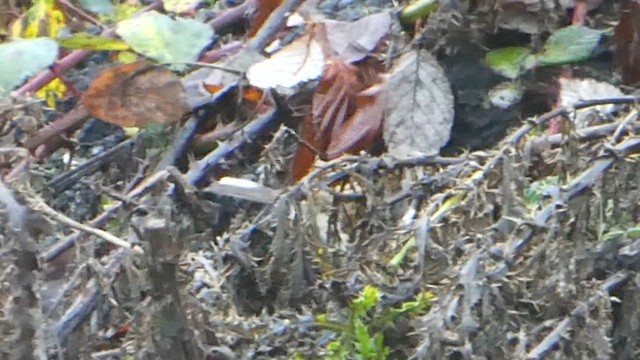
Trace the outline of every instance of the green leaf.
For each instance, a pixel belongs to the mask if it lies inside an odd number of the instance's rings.
[[[374,339],[372,339],[369,333],[366,325],[359,321],[357,321],[355,325],[355,329],[356,347],[357,351],[361,358],[366,359],[373,358],[376,352]]]
[[[538,64],[543,66],[563,64],[568,63],[582,61],[590,58],[594,50],[598,45],[603,35],[602,31],[592,29],[582,26],[569,26],[555,31],[546,42],[541,53],[536,56]]]
[[[527,59],[530,52],[526,47],[507,47],[493,50],[486,54],[485,60],[488,66],[497,73],[508,78],[513,79],[521,75],[526,70],[525,66],[525,62]]]
[[[640,227],[635,227],[627,229],[627,231],[626,235],[631,238],[634,238],[640,236]]]
[[[80,6],[84,9],[97,14],[102,15],[113,15],[115,12],[115,7],[111,0],[79,0],[78,2]]]
[[[400,15],[400,19],[402,23],[407,24],[413,23],[422,18],[425,18],[438,8],[439,4],[437,0],[416,0],[410,4],[405,7],[402,11]]]
[[[424,313],[430,308],[431,302],[435,297],[435,295],[431,293],[427,292],[423,292],[418,295],[414,301],[403,302],[399,308],[391,308],[391,312],[395,315],[408,316],[413,316],[420,315]]]
[[[131,19],[122,21],[117,24],[116,33],[126,41],[134,51],[162,63],[180,63],[196,61],[203,48],[212,41],[213,30],[205,24],[194,20],[178,18],[174,20],[167,16],[154,11],[145,13]],[[173,68],[177,70],[183,69],[186,65],[176,64]]]
[[[524,190],[524,204],[528,209],[533,210],[542,204],[545,191],[550,187],[560,186],[560,178],[557,176],[549,176],[534,182],[528,188]]]
[[[129,45],[121,40],[95,36],[85,33],[79,33],[67,38],[58,40],[61,47],[72,49],[81,49],[98,51],[102,50],[111,51],[123,51],[129,49]]]
[[[369,310],[376,306],[378,302],[380,295],[379,290],[375,287],[367,285],[361,292],[360,296],[354,300],[353,304],[355,308],[356,315],[363,315]]]
[[[0,93],[7,92],[24,82],[28,78],[49,66],[55,61],[58,55],[58,46],[57,42],[50,38],[36,38],[34,39],[17,39],[11,42],[0,44],[0,85]]]

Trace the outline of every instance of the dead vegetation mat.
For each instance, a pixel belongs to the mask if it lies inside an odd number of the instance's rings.
[[[229,158],[245,178],[255,180],[266,187],[239,191],[223,186],[194,187],[189,180],[196,166],[186,175],[172,168],[143,176],[147,165],[137,142],[99,171],[65,187],[74,194],[64,211],[46,206],[64,193],[48,194],[43,183],[45,169],[37,169],[0,189],[0,199],[4,206],[1,297],[6,306],[0,324],[3,359],[34,351],[22,341],[35,333],[37,352],[48,358],[142,359],[169,358],[173,359],[362,358],[356,353],[339,357],[329,344],[349,347],[361,340],[356,333],[347,345],[340,342],[349,331],[347,324],[353,319],[354,304],[367,286],[379,290],[367,331],[384,335],[385,358],[452,359],[628,359],[636,357],[640,342],[639,285],[638,267],[640,254],[638,164],[637,111],[633,105],[614,122],[554,135],[544,133],[544,123],[557,116],[570,119],[573,109],[562,109],[528,121],[494,149],[464,154],[458,157],[424,157],[398,161],[387,157],[351,156],[320,164],[298,184],[286,187],[282,179],[296,141],[283,123],[255,162],[242,158],[244,134],[226,142],[239,145]],[[62,213],[85,205],[80,186],[101,195],[104,205],[93,220],[72,220]],[[424,311],[375,323],[385,309],[397,308],[428,292],[430,303]],[[20,150],[0,155],[20,157]]]

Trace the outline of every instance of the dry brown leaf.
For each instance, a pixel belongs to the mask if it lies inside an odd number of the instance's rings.
[[[170,124],[180,120],[183,115],[189,111],[184,88],[181,83],[179,77],[169,70],[142,61],[130,64],[122,65],[105,70],[91,84],[82,99],[82,103],[87,109],[90,115],[109,123],[125,127],[143,127],[150,123]]]
[[[299,130],[300,137],[306,142],[298,145],[291,162],[290,178],[292,183],[295,183],[302,179],[310,170],[316,158],[316,152],[317,150],[314,145],[316,131],[313,122],[313,118],[311,114],[307,114],[304,119]],[[308,146],[314,146],[313,150]]]
[[[348,64],[340,60],[334,59],[327,64],[325,73],[314,93],[312,101],[312,111],[305,119],[302,128],[302,138],[307,143],[299,146],[292,163],[292,180],[297,181],[305,175],[311,167],[315,158],[315,153],[307,146],[308,144],[331,160],[345,153],[356,152],[368,149],[381,135],[384,108],[382,85],[378,74],[381,70],[381,66],[372,60],[356,66]]]
[[[384,111],[384,83],[376,83],[371,87],[359,93],[355,99],[355,105],[356,111],[340,125],[335,127],[326,152],[327,157],[331,159],[336,158],[345,153],[356,152],[370,148],[382,134],[382,130]]]
[[[283,0],[255,0],[256,7],[253,14],[251,27],[248,31],[248,36],[253,37],[263,25],[269,17],[274,10],[279,7]]]

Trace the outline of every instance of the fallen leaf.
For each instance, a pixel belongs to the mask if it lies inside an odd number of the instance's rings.
[[[580,102],[591,100],[595,100],[613,98],[625,96],[620,89],[608,83],[588,78],[584,79],[575,79],[559,78],[560,87],[558,105],[564,107],[570,107]],[[576,110],[573,118],[576,128],[583,128],[589,126],[600,117],[606,117],[618,108],[614,105],[600,105]]]
[[[251,85],[261,88],[292,87],[306,81],[314,80],[320,77],[324,71],[325,58],[322,47],[316,38],[314,32],[309,31],[266,60],[257,63],[250,67],[247,73],[247,77]]]
[[[383,91],[379,74],[381,67],[373,60],[357,65],[352,65],[338,59],[333,59],[327,64],[325,73],[313,95],[311,113],[305,117],[301,131],[301,136],[306,144],[299,145],[292,161],[292,178],[294,182],[299,180],[309,171],[316,157],[315,151],[319,152],[329,159],[338,157],[345,153],[356,152],[368,149],[381,135],[384,108]]]
[[[319,150],[324,151],[331,148],[331,155],[327,154],[328,158],[335,158],[346,152],[364,150],[365,148],[351,147],[344,142],[339,142],[339,138],[344,140],[343,133],[354,124],[354,115],[360,111],[359,106],[373,105],[368,99],[373,95],[361,93],[376,84],[379,80],[378,73],[381,69],[376,68],[374,61],[358,66],[351,65],[335,59],[327,64],[327,71],[314,94],[312,105],[312,113],[316,134],[314,144]],[[382,113],[377,117],[372,117],[368,119],[376,128],[382,121]],[[359,142],[352,139],[347,142]],[[367,136],[367,134],[360,134],[360,136]]]
[[[385,91],[383,83],[377,83],[369,88],[361,92],[356,96],[355,103],[356,111],[345,121],[341,124],[335,127],[331,140],[327,148],[326,153],[327,158],[331,159],[336,158],[345,153],[356,152],[370,148],[382,134],[384,111],[384,95]]]
[[[57,38],[60,30],[66,26],[66,19],[64,14],[57,6],[55,1],[41,1],[34,1],[30,8],[13,23],[10,28],[10,32],[13,38],[29,38],[46,37]]]
[[[536,34],[541,32],[540,16],[538,13],[541,8],[541,2],[538,0],[505,0],[500,2],[495,22],[498,27],[504,29],[515,30],[523,33],[532,34]]]
[[[187,92],[187,98],[192,109],[201,106],[211,100],[213,94],[230,85],[238,84],[242,78],[242,74],[246,72],[252,65],[264,59],[264,57],[256,51],[248,48],[244,48],[239,52],[213,64],[220,68],[203,67],[191,72],[181,80]]]
[[[273,203],[277,198],[278,193],[274,190],[252,181],[244,179],[229,177],[223,177],[218,181],[214,181],[206,188],[202,191],[210,192],[222,196],[228,196],[255,202],[267,204]]]
[[[494,106],[503,109],[507,109],[519,102],[522,98],[523,93],[524,91],[523,87],[516,83],[512,82],[503,82],[490,89],[487,95],[489,102]]]
[[[623,82],[627,85],[635,85],[640,84],[640,1],[635,0],[625,2],[621,17],[615,29],[613,40],[615,47],[615,52],[614,59],[617,66],[621,71]]]
[[[125,127],[143,127],[150,123],[170,124],[176,122],[189,110],[184,89],[178,76],[169,70],[161,67],[155,66],[143,61],[115,67],[103,71],[98,78],[94,80],[82,98],[82,103],[91,115],[109,123]]]
[[[353,63],[361,60],[365,57],[377,47],[380,41],[388,32],[392,23],[390,14],[387,12],[380,12],[362,18],[354,22],[339,21],[333,20],[325,20],[324,22],[328,43],[333,51],[334,55],[349,63]]]
[[[283,0],[258,0],[254,2],[256,6],[252,17],[251,26],[247,33],[249,37],[253,37],[263,25],[268,18],[275,9],[279,7]]]
[[[168,63],[179,63],[171,66],[179,71],[186,66],[180,63],[196,61],[202,50],[212,42],[214,33],[210,26],[195,20],[178,18],[174,20],[167,16],[154,11],[151,11],[118,23],[116,27],[116,33],[135,51],[159,62]]]
[[[60,46],[69,49],[82,49],[96,51],[124,51],[129,49],[129,45],[121,40],[93,35],[86,33],[78,33],[66,38],[58,40]]]
[[[97,14],[104,15],[111,15],[115,13],[116,9],[111,0],[79,0],[78,2],[80,6],[86,10],[90,11]]]
[[[407,52],[401,57],[391,71],[387,84],[388,91],[386,97],[386,119],[384,129],[384,139],[390,154],[400,158],[420,154],[432,155],[438,153],[441,147],[448,142],[454,117],[454,99],[450,85],[444,72],[435,59],[425,50]]]
[[[58,55],[58,45],[53,39],[47,38],[36,38],[34,39],[17,39],[7,43],[0,44],[0,85],[0,94],[11,90],[22,83],[29,77],[50,65],[55,61]]]
[[[314,145],[316,131],[312,115],[308,114],[304,119],[299,130],[299,135],[305,143],[298,144],[298,145],[292,159],[290,173],[291,183],[295,183],[301,180],[309,171],[313,165],[316,159],[316,152],[317,150]],[[313,149],[308,146],[310,145],[315,147]]]

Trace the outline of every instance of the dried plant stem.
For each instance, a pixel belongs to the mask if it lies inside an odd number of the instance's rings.
[[[582,303],[575,308],[568,317],[563,320],[536,346],[527,354],[527,359],[543,359],[552,352],[559,342],[566,338],[566,337],[574,327],[576,323],[580,319],[584,318],[591,308],[602,295],[603,293],[610,294],[614,291],[619,288],[627,282],[631,276],[628,272],[622,271],[614,274],[608,278],[600,288],[598,293],[594,295],[588,300],[586,304]]]
[[[40,211],[58,221],[75,229],[101,238],[106,241],[123,248],[132,250],[137,253],[142,253],[141,249],[137,247],[133,247],[130,243],[115,236],[103,230],[82,224],[60,213],[48,206],[45,202],[38,198],[31,201],[31,203],[34,209]]]
[[[285,22],[288,14],[294,11],[303,0],[284,0],[282,4],[272,13],[257,33],[247,44],[248,47],[255,50],[261,51],[272,41],[276,34]]]
[[[170,174],[165,170],[161,170],[147,177],[143,182],[127,193],[127,199],[131,202],[147,193],[156,186],[155,185],[164,180]],[[41,258],[43,262],[47,263],[52,261],[74,245],[81,237],[85,233],[80,233],[68,237],[60,241],[42,255]],[[123,207],[126,202],[118,202],[107,210],[90,221],[91,226],[96,227],[104,225],[109,220]]]

